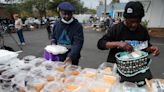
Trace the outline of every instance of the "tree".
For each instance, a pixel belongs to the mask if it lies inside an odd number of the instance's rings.
[[[17,4],[8,5],[10,4],[6,5],[5,10],[8,14],[9,15],[12,17],[13,14],[16,13],[20,13],[20,10]]]
[[[36,16],[34,17],[38,16],[36,17],[41,17],[45,16],[46,17],[47,6],[49,1],[50,0],[22,0],[21,7],[23,12],[24,10],[25,13],[29,13],[30,16]],[[33,15],[36,14],[38,15]]]
[[[49,2],[49,9],[53,11],[57,11],[57,6],[62,2],[66,1],[71,3],[75,6],[76,10],[75,13],[81,13],[81,12],[83,9],[83,3],[79,1],[81,0],[52,0],[52,2]]]

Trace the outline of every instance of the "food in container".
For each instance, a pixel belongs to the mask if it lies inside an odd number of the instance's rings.
[[[75,77],[70,78],[66,79],[64,83],[67,90],[72,92],[72,91],[76,90],[80,88],[80,85],[79,84],[75,82]]]
[[[65,70],[66,74],[71,75],[72,75],[76,76],[80,74],[81,68],[80,66],[70,65],[68,66],[67,66]]]
[[[27,90],[34,92],[40,92],[43,88],[47,82],[46,80],[40,77],[38,77],[32,76],[34,77],[30,77],[27,82]]]
[[[56,79],[55,76],[49,75],[47,77],[47,81],[54,81]]]
[[[104,74],[112,74],[113,72],[113,70],[114,64],[107,62],[105,62],[101,64],[98,68],[99,73]]]
[[[108,84],[113,85],[117,82],[117,80],[116,76],[104,75],[103,76],[103,81]]]
[[[45,86],[41,91],[42,92],[66,92],[64,88],[63,84],[62,84],[58,82],[54,81],[52,82],[51,82],[46,85]]]
[[[88,90],[89,88],[89,92],[110,92],[111,87],[107,85],[100,81],[94,81],[89,85]]]
[[[60,78],[61,74],[57,73],[58,72],[46,70],[44,73],[43,77],[49,82],[56,80],[58,80]]]
[[[81,71],[82,76],[89,78],[96,78],[97,74],[97,70],[95,69],[90,68],[86,68]]]
[[[55,70],[61,73],[64,73],[66,65],[65,66],[64,62],[55,62]]]

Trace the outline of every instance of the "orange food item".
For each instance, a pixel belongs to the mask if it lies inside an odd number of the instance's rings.
[[[116,81],[116,77],[107,75],[104,75],[104,78],[103,78],[106,83],[109,84],[113,85]]]
[[[108,67],[104,69],[104,72],[107,73],[112,72],[112,69],[109,67]]]
[[[21,88],[20,87],[19,92],[27,92],[23,89],[25,88]]]
[[[53,81],[56,79],[54,76],[49,75],[48,77],[47,75],[47,81],[50,81],[48,82]]]
[[[71,74],[74,75],[79,75],[81,73],[78,71],[71,71]]]
[[[33,86],[36,91],[36,92],[40,92],[43,88],[44,87],[44,83],[35,83]]]
[[[64,67],[60,66],[59,66],[55,69],[60,72],[64,72]]]
[[[77,89],[79,86],[77,85],[68,84],[67,86],[66,84],[66,88],[70,91],[73,91]]]
[[[108,92],[108,89],[107,89],[100,87],[96,87],[91,89],[90,88],[90,92]]]
[[[96,77],[96,73],[92,72],[86,72],[85,76],[91,78]]]
[[[53,88],[51,92],[64,92],[64,90],[60,88]]]

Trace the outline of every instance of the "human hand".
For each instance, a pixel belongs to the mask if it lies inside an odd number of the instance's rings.
[[[148,47],[147,51],[153,54],[153,56],[158,56],[160,53],[159,48],[156,46],[150,46],[152,47]]]
[[[125,51],[132,52],[133,50],[133,45],[132,47],[129,43],[125,42],[119,42],[118,44],[118,48],[121,48],[125,50]]]
[[[72,65],[72,61],[70,57],[67,57],[64,62],[66,65]]]

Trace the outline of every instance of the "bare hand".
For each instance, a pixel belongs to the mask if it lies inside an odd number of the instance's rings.
[[[156,46],[152,46],[148,48],[147,51],[152,53],[154,56],[158,56],[160,53],[159,48]]]
[[[133,50],[133,48],[129,43],[125,42],[119,42],[118,44],[118,48],[121,48],[125,50],[125,51],[132,52]]]
[[[64,62],[66,65],[72,65],[72,61],[70,57],[67,57]]]

